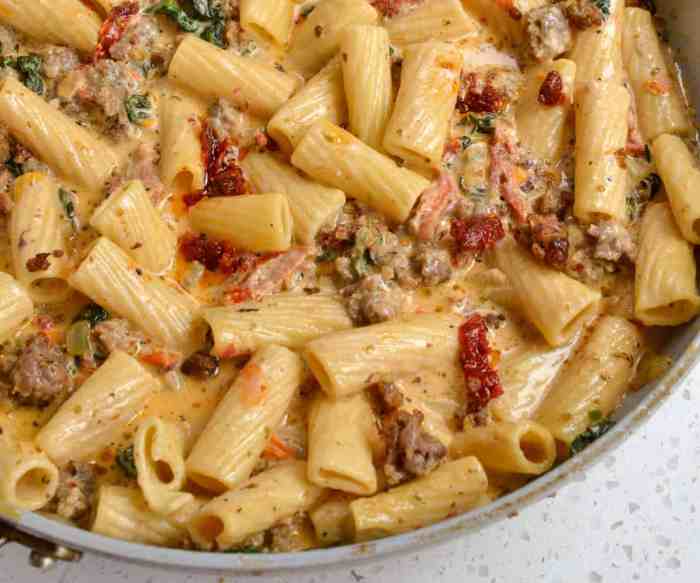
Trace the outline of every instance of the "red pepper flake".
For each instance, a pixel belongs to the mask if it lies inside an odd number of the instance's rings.
[[[251,288],[241,287],[235,287],[230,289],[225,292],[225,304],[236,304],[241,303],[252,300],[253,296]]]
[[[504,95],[495,88],[489,80],[482,84],[479,83],[478,76],[474,73],[469,73],[466,78],[467,89],[465,95],[459,97],[456,105],[457,109],[460,113],[465,113],[469,112],[478,113],[497,113],[502,111],[506,105],[506,100]]]
[[[563,80],[560,74],[556,71],[550,71],[547,75],[542,84],[539,91],[538,100],[539,103],[546,106],[554,106],[566,104],[566,96],[564,92]]]
[[[464,373],[467,391],[466,400],[466,414],[473,414],[478,413],[485,408],[491,400],[503,394],[503,389],[497,372],[491,364],[491,350],[487,336],[487,327],[484,319],[481,315],[475,314],[468,318],[459,328],[460,360]]]
[[[98,42],[94,57],[94,61],[110,57],[110,50],[122,37],[132,17],[139,12],[140,7],[138,2],[127,2],[112,9],[107,18],[103,23],[99,32]]]
[[[422,0],[370,0],[370,2],[383,16],[392,17],[397,15],[403,5],[410,4],[416,4],[422,2]]]
[[[241,168],[231,154],[231,145],[229,140],[220,141],[209,124],[205,122],[200,135],[203,162],[206,170],[206,184],[204,190],[188,194],[183,197],[183,201],[189,208],[205,197],[232,196],[248,193],[248,187]]]
[[[496,215],[486,215],[484,216],[477,216],[466,219],[453,219],[451,226],[451,233],[456,242],[457,250],[461,252],[465,251],[480,252],[486,249],[490,249],[501,239],[506,235],[501,220]]]
[[[179,244],[180,250],[187,262],[197,261],[203,264],[208,271],[217,272],[229,275],[234,273],[241,274],[249,273],[263,260],[264,256],[238,250],[228,242],[209,238],[205,234],[197,235],[190,233],[181,237]]]
[[[502,9],[507,12],[509,16],[513,19],[517,21],[521,20],[523,16],[522,12],[514,5],[514,0],[496,0],[496,4]]]

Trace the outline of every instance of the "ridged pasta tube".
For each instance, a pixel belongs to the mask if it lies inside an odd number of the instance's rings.
[[[461,0],[431,0],[420,5],[413,10],[387,20],[385,24],[393,43],[400,45],[407,45],[425,42],[431,40],[449,41],[458,39],[478,29],[478,24],[464,9]]]
[[[22,325],[30,320],[34,312],[34,308],[32,300],[27,292],[11,275],[0,272],[0,342],[4,342],[14,334]]]
[[[390,158],[374,150],[343,129],[325,120],[321,120],[312,126],[297,147],[292,157],[293,164],[317,180],[344,191],[347,195],[356,198],[386,216],[392,221],[400,223],[407,219],[418,197],[430,184],[428,180],[412,171],[400,167]]]
[[[59,482],[59,472],[57,466],[49,459],[45,453],[41,452],[29,442],[13,442],[3,439],[0,444],[0,504],[5,504],[16,510],[36,511],[45,506],[53,497],[56,492]]]
[[[286,47],[294,24],[294,3],[290,0],[240,0],[240,20],[242,28],[258,37],[279,47]]]

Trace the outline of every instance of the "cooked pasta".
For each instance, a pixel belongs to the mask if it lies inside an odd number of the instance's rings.
[[[97,533],[138,544],[226,552],[289,552],[361,542],[418,529],[485,505],[549,471],[557,460],[575,455],[610,427],[627,392],[663,372],[658,354],[663,328],[684,324],[700,313],[694,246],[700,242],[700,161],[683,83],[646,2],[517,0],[246,0],[234,1],[0,0],[2,56],[0,91],[0,509],[46,513]]]

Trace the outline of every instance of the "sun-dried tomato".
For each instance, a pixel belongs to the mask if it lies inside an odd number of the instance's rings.
[[[233,196],[248,193],[248,186],[242,170],[233,156],[231,150],[231,145],[228,140],[220,141],[209,124],[204,122],[200,136],[202,158],[206,171],[206,181],[205,188],[201,191],[190,193],[184,196],[183,200],[186,206],[192,206],[206,197]]]
[[[107,18],[103,23],[100,29],[97,46],[95,51],[94,60],[97,61],[105,58],[109,58],[111,49],[122,37],[128,25],[131,18],[138,13],[140,8],[138,2],[126,2],[115,7],[109,14]]]
[[[503,390],[498,373],[490,362],[491,350],[487,336],[487,328],[485,320],[481,315],[473,314],[459,327],[460,360],[464,374],[467,392],[465,413],[470,414],[479,413],[493,399],[503,394]]]
[[[506,100],[504,94],[498,91],[488,79],[484,84],[479,84],[477,75],[473,73],[469,73],[466,80],[467,86],[466,93],[458,98],[456,107],[459,112],[464,113],[470,112],[475,113],[497,113],[502,111],[506,105]]]
[[[203,264],[207,270],[214,272],[220,272],[228,275],[236,273],[238,274],[250,272],[263,258],[257,254],[241,251],[235,248],[228,242],[209,238],[205,234],[197,235],[190,233],[180,238],[180,250],[187,262],[197,261]]]
[[[561,75],[556,71],[550,71],[547,75],[542,84],[538,96],[538,102],[543,105],[550,106],[562,105],[566,103],[566,96],[564,92],[564,87]]]
[[[410,4],[416,4],[423,1],[421,0],[370,0],[370,3],[380,12],[385,16],[392,17],[398,13],[403,5]]]
[[[465,251],[480,252],[491,248],[501,239],[506,235],[501,220],[496,215],[486,215],[484,216],[477,216],[466,219],[453,219],[451,226],[451,232],[452,236],[455,240],[457,250],[461,252]]]

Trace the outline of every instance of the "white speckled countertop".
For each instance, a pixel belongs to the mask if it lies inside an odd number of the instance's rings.
[[[187,575],[155,570],[88,556],[80,564],[57,565],[44,574],[28,566],[26,550],[10,545],[0,550],[0,583],[186,583],[257,583],[268,580],[275,583],[404,583],[411,582],[452,583],[560,583],[697,582],[700,565],[696,503],[700,504],[700,393],[700,368],[696,370],[649,422],[618,449],[604,457],[587,475],[579,475],[555,496],[527,508],[517,516],[468,537],[423,553],[336,571],[266,577]]]

